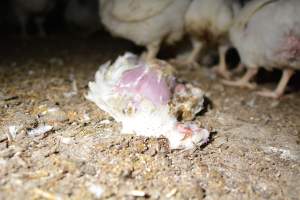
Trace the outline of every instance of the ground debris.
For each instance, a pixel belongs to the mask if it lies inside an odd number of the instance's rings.
[[[31,137],[34,137],[46,134],[47,133],[53,129],[53,126],[47,125],[40,125],[42,126],[38,126],[38,127],[31,130],[26,133]]]
[[[111,38],[108,34],[104,34],[104,40],[95,38],[84,40],[69,39],[69,35],[62,38],[50,37],[45,40],[20,41],[15,38],[1,43],[0,78],[0,200],[43,199],[97,199],[143,199],[170,199],[174,200],[189,199],[300,199],[300,171],[299,156],[300,93],[296,92],[281,99],[274,101],[256,97],[254,93],[248,90],[228,88],[221,85],[218,78],[212,81],[207,75],[210,69],[203,67],[193,70],[178,71],[178,75],[202,88],[212,101],[210,108],[202,116],[196,116],[195,121],[205,127],[212,127],[216,131],[211,137],[211,143],[203,148],[187,151],[170,150],[166,138],[147,138],[120,134],[120,124],[83,97],[88,91],[88,86],[100,64],[108,60],[112,60],[133,47],[125,41]],[[54,126],[51,131],[36,137],[29,137],[26,132],[45,125]],[[64,92],[72,92],[72,81],[68,75],[75,74],[78,93],[70,98],[64,96]],[[12,141],[8,142],[7,134],[10,126],[16,126],[10,130],[17,135]],[[48,61],[52,58],[62,58],[63,66]],[[127,195],[128,191],[138,190],[138,196]],[[291,88],[299,88],[291,81]]]
[[[100,199],[102,196],[104,192],[104,191],[103,187],[97,184],[91,183],[86,183],[86,185],[89,191],[93,194],[96,199]]]
[[[35,198],[41,199],[39,198],[44,198],[48,200],[62,200],[62,198],[58,195],[53,194],[46,191],[42,190],[38,188],[37,188],[33,190],[33,194],[37,197]]]
[[[139,190],[131,190],[133,191],[129,191],[127,194],[127,195],[137,197],[143,197],[147,196],[147,193],[145,191]]]

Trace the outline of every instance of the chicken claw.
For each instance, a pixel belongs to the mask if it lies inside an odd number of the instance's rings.
[[[275,99],[281,98],[280,97],[283,95],[276,92],[277,91],[263,90],[265,91],[261,91],[257,92],[258,95],[263,97],[267,97]]]
[[[274,91],[269,91],[269,90],[257,92],[257,94],[264,97],[268,97],[276,99],[281,98],[279,97],[283,96],[285,89],[291,77],[294,73],[294,70],[290,69],[285,69],[283,72],[283,74],[279,83],[277,87]]]
[[[228,80],[229,79],[231,78],[232,74],[231,72],[226,69],[226,66],[224,67],[220,65],[217,65],[213,67],[213,72],[222,77]]]
[[[236,81],[222,80],[222,83],[225,85],[231,86],[238,87],[242,88],[255,89],[257,85],[254,83],[250,83],[249,81],[245,81],[241,79]]]
[[[254,89],[256,88],[256,84],[252,83],[250,83],[251,79],[257,74],[258,70],[258,68],[249,68],[245,74],[240,80],[234,81],[222,80],[222,83],[226,85],[232,86],[245,88]]]

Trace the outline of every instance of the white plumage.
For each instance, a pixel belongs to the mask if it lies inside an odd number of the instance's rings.
[[[163,61],[157,60],[153,60],[153,62],[145,62],[140,60],[133,54],[127,53],[123,56],[118,58],[111,66],[109,62],[100,67],[96,74],[94,82],[89,83],[89,91],[87,98],[95,103],[98,107],[107,112],[117,121],[122,123],[122,133],[128,133],[151,137],[165,136],[169,140],[171,148],[190,148],[207,142],[209,135],[208,131],[199,127],[196,123],[187,120],[193,119],[197,113],[203,109],[203,93],[200,89],[190,85],[178,84],[175,79],[172,72],[172,67]],[[178,114],[183,119],[182,123],[177,121]],[[185,99],[187,105],[185,108],[182,99]],[[182,115],[182,113],[189,113],[189,115]],[[189,112],[185,110],[190,108]]]
[[[151,59],[156,57],[162,42],[172,43],[178,41],[183,36],[184,30],[184,16],[187,8],[191,0],[113,0],[100,0],[101,3],[100,10],[101,19],[104,25],[113,35],[133,41],[135,44],[147,47],[147,58]]]
[[[300,0],[256,0],[251,2],[242,10],[230,32],[231,39],[234,45],[238,50],[243,64],[249,69],[242,79],[236,82],[224,82],[230,85],[251,87],[250,80],[257,72],[259,67],[264,67],[268,69],[277,68],[283,70],[283,76],[277,88],[274,92],[259,92],[260,95],[277,98],[283,95],[286,86],[294,71],[300,69]]]

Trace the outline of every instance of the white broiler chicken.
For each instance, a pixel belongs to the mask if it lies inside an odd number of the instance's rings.
[[[254,0],[256,1],[249,2],[237,18],[230,32],[230,36],[233,43],[240,55],[242,63],[247,67],[247,71],[243,78],[237,81],[224,81],[225,84],[230,85],[244,87],[254,88],[254,85],[250,83],[251,79],[257,74],[259,67],[264,67],[268,69],[277,68],[283,70],[283,74],[279,83],[275,91],[264,91],[257,93],[260,95],[270,97],[277,98],[283,95],[289,80],[295,71],[300,69],[300,0]]]
[[[100,28],[99,9],[99,4],[98,0],[68,0],[66,8],[64,15],[65,21],[70,25],[85,31],[92,33]]]
[[[44,28],[44,25],[45,19],[47,15],[55,6],[56,2],[56,0],[13,0],[12,3],[13,8],[18,21],[19,21],[21,29],[22,36],[25,37],[29,34],[28,33],[27,29],[28,23],[31,17],[34,16],[34,21],[38,29],[38,34],[42,37],[46,36],[46,32]]]
[[[100,13],[102,22],[107,29],[114,35],[120,37],[133,41],[137,45],[145,46],[147,49],[146,59],[151,59],[155,58],[160,48],[161,43],[164,42],[171,44],[181,39],[184,33],[184,16],[190,2],[190,0],[116,0],[100,0],[101,3],[100,8],[101,9]]]
[[[95,82],[90,82],[87,98],[92,101],[100,108],[108,113],[118,122],[122,122],[122,133],[126,133],[135,134],[148,137],[157,137],[164,136],[169,140],[170,148],[175,149],[189,149],[208,142],[209,136],[209,132],[205,129],[200,128],[195,122],[191,121],[203,108],[204,95],[201,89],[189,84],[178,83],[173,74],[173,68],[165,62],[160,60],[145,61],[130,53],[127,53],[123,56],[118,58],[112,65],[108,62],[100,67],[95,76]]]
[[[201,52],[203,49],[203,47],[212,46],[218,46],[220,61],[219,66],[217,70],[221,75],[225,77],[229,77],[229,73],[226,67],[225,55],[230,46],[229,37],[229,30],[233,22],[234,18],[240,10],[240,2],[237,0],[193,0],[188,9],[185,18],[185,27],[188,34],[190,35],[193,47],[192,51],[186,60],[177,62],[191,66],[197,66],[197,61]]]

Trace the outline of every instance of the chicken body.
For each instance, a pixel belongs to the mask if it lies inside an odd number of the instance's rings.
[[[147,50],[147,58],[151,59],[155,58],[160,48],[161,43],[165,41],[168,43],[172,43],[181,39],[184,33],[184,16],[190,2],[190,0],[113,0],[101,0],[100,10],[101,19],[104,25],[113,35],[133,41],[136,45],[146,46]]]
[[[20,24],[22,36],[25,37],[29,34],[28,33],[27,28],[30,17],[34,16],[34,20],[37,26],[39,35],[42,37],[46,36],[46,32],[44,28],[44,24],[45,18],[50,11],[55,7],[55,0],[13,0],[13,8],[17,18]]]
[[[185,27],[188,34],[190,35],[193,47],[193,49],[188,58],[185,62],[186,64],[195,65],[197,64],[197,60],[204,46],[219,46],[220,64],[219,72],[224,76],[228,77],[228,72],[226,71],[225,60],[225,54],[228,49],[230,45],[228,34],[234,18],[240,9],[240,4],[238,0],[193,0],[189,7],[185,17]]]
[[[249,3],[241,12],[230,32],[231,39],[235,47],[237,48],[241,58],[242,63],[247,67],[248,71],[242,79],[236,82],[228,82],[229,85],[252,87],[250,83],[251,78],[255,76],[260,66],[268,69],[277,68],[283,70],[283,74],[276,90],[272,92],[268,91],[263,92],[259,92],[260,95],[277,98],[283,95],[286,86],[294,71],[300,69],[300,0],[257,0]]]

